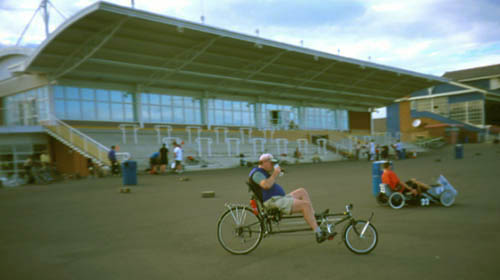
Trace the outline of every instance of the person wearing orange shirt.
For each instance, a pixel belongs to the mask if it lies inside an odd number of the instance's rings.
[[[383,165],[384,169],[382,176],[382,183],[386,184],[390,187],[392,191],[396,191],[402,193],[406,191],[410,192],[416,196],[421,194],[423,190],[426,191],[431,187],[415,179],[411,179],[408,183],[401,182],[396,174],[391,170],[391,166],[389,162],[385,162]],[[416,189],[408,185],[409,184],[416,186]]]

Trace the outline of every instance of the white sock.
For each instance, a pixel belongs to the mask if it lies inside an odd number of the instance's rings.
[[[315,229],[315,233],[321,233],[321,229],[319,226]]]

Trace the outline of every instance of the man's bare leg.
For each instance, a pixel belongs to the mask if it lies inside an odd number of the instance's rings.
[[[304,188],[300,188],[298,189],[293,191],[289,194],[291,195],[296,199],[307,201],[311,203],[311,201],[308,193]]]
[[[311,228],[315,231],[316,231],[317,227],[318,227],[316,217],[315,219],[314,211],[310,202],[305,200],[295,199],[294,200],[292,207],[292,213],[302,213],[303,216],[305,220]]]

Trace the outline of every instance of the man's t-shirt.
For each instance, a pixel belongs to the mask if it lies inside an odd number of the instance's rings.
[[[108,154],[108,159],[111,161],[116,161],[116,155],[115,150],[110,150]]]
[[[164,147],[163,147],[159,149],[160,153],[160,157],[161,161],[168,161],[168,149]]]
[[[175,158],[176,161],[182,161],[183,157],[182,152],[182,147],[181,149],[178,145],[174,150]]]
[[[264,202],[274,196],[285,196],[286,194],[281,186],[275,183],[271,188],[266,190],[262,189],[263,200]],[[266,172],[265,171],[255,170],[252,176],[253,183],[254,182],[260,186],[261,181],[266,179],[271,176],[267,176],[262,172]]]
[[[385,169],[382,175],[382,183],[389,185],[390,188],[394,191],[395,191],[397,185],[400,181],[396,174],[391,170]],[[399,191],[401,192],[404,190],[402,189]]]

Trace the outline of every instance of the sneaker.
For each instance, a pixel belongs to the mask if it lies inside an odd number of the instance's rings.
[[[317,243],[321,243],[328,239],[329,240],[333,240],[337,233],[332,231],[333,229],[331,225],[329,225],[330,229],[330,232],[326,231],[328,230],[323,229],[319,232],[316,233],[316,239]]]
[[[326,237],[323,231],[319,231],[321,232],[316,232],[316,239],[317,243],[321,243],[325,241],[326,239]]]

